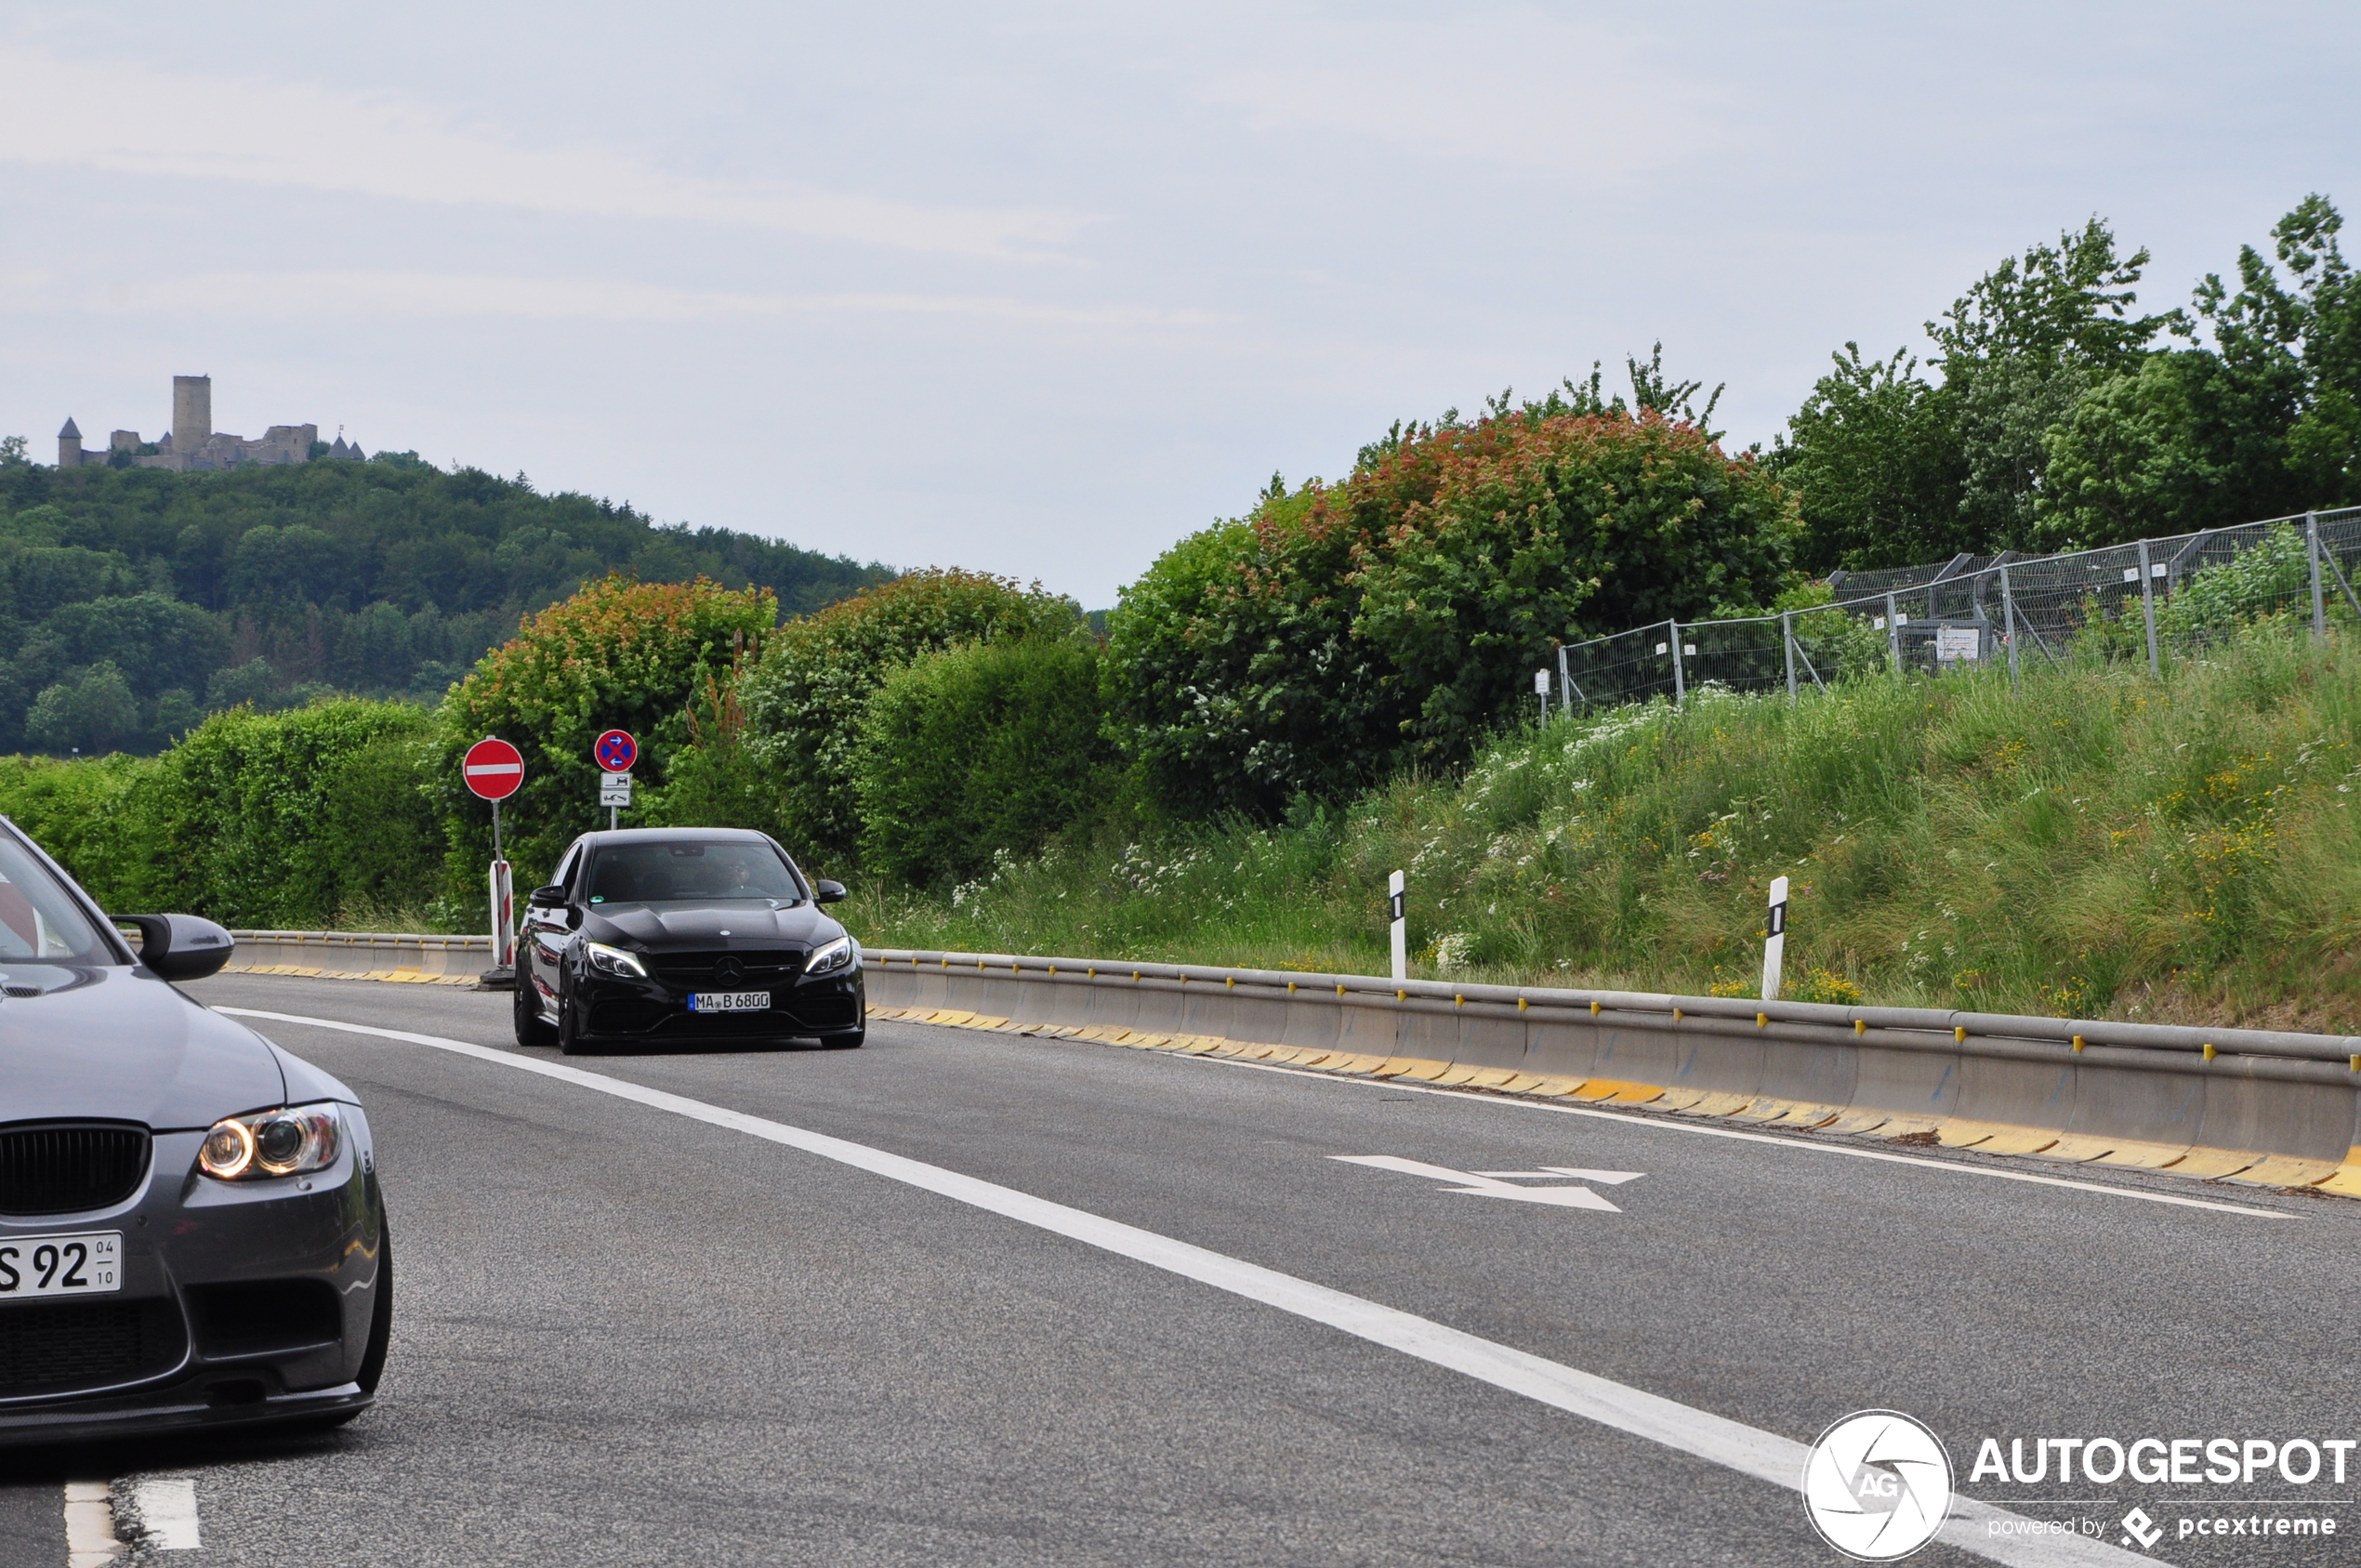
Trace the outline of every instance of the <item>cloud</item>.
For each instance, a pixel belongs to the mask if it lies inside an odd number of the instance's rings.
[[[1570,24],[1519,9],[1476,18],[1454,16],[1434,23],[1304,21],[1265,36],[1253,63],[1212,73],[1199,87],[1202,98],[1236,110],[1255,130],[1339,132],[1384,143],[1405,153],[1490,164],[1520,173],[1544,173],[1595,189],[1697,159],[1729,141],[1726,118],[1739,103],[1727,86],[1683,75],[1657,61],[1654,41],[1636,30]]]
[[[797,185],[680,178],[623,152],[591,147],[530,148],[454,124],[426,108],[390,96],[337,93],[309,86],[169,74],[125,61],[67,61],[31,48],[0,45],[0,161],[298,188],[402,200],[470,204],[622,219],[690,221],[778,231],[915,251],[998,259],[1048,259],[1091,221],[1081,214],[1049,209],[924,205]]]
[[[1034,323],[1095,326],[1197,326],[1228,320],[1216,313],[1147,307],[1045,304],[1003,297],[865,293],[772,296],[697,290],[606,280],[377,271],[306,271],[283,273],[221,272],[160,282],[110,285],[90,292],[79,302],[99,313],[218,311],[229,315],[429,318],[484,316],[545,319],[587,319],[618,323],[679,323],[725,318],[809,316],[840,313],[972,317]]]

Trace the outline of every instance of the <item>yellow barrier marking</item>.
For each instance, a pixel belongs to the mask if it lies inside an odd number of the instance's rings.
[[[2044,1153],[2060,1140],[2060,1136],[2056,1131],[2007,1126],[1978,1146],[1981,1153],[2020,1155],[2027,1155]]]
[[[2241,1183],[2284,1187],[2308,1187],[2317,1185],[2334,1176],[2342,1167],[2334,1161],[2313,1160],[2283,1155],[2273,1155],[2229,1179]]]
[[[2202,1050],[2203,1060],[2209,1062],[2215,1059],[2218,1053],[2214,1045],[2207,1041],[2203,1046]]]
[[[1767,1027],[1768,1021],[1767,1014],[1759,1010],[1756,1016],[1756,1022],[1758,1027]]]
[[[1521,996],[1517,999],[1516,1006],[1520,1011],[1527,1010],[1528,1005],[1527,1001],[1524,997]]]
[[[2202,1179],[2210,1179],[2236,1175],[2260,1163],[2266,1157],[2259,1152],[2226,1151],[2197,1146],[2190,1150],[2184,1157],[2163,1168],[2170,1174]]]
[[[1669,1088],[1655,1103],[1658,1109],[1669,1111],[1686,1111],[1706,1097],[1707,1091],[1686,1087]]]
[[[2116,1147],[2104,1154],[2095,1157],[2096,1163],[2155,1169],[2162,1168],[2184,1157],[2189,1152],[2189,1145],[2133,1140],[2116,1140]]]
[[[1544,1076],[1523,1092],[1538,1096],[1560,1097],[1576,1096],[1584,1089],[1589,1081],[1579,1077],[1564,1076]],[[1653,1086],[1629,1086],[1634,1088],[1647,1087],[1655,1093]]]
[[[2072,1036],[2071,1048],[2074,1052],[2079,1053],[2084,1050],[2086,1043],[2084,1036],[2078,1034]]]
[[[1672,1008],[1672,1018],[1677,1022],[1682,1021],[1685,1015],[1682,1008],[1677,1006]]]
[[[1297,982],[1291,981],[1287,982],[1287,990],[1290,995],[1295,994],[1298,988]],[[2356,1061],[2361,1061],[2361,1058],[2356,1058]]]
[[[1625,1090],[1642,1087],[1621,1081],[1601,1078],[1581,1081],[1578,1087],[1573,1091],[1576,1098],[1587,1100],[1603,1100],[1620,1098]],[[1651,1097],[1662,1093],[1660,1087],[1648,1086]]]
[[[2079,1163],[2098,1160],[2114,1151],[2124,1140],[2070,1134],[2059,1138],[2053,1144],[2039,1152],[2041,1157],[2050,1160]]]
[[[2315,1184],[2318,1190],[2353,1197],[2361,1198],[2361,1166],[2350,1161],[2337,1167],[2335,1173],[2324,1180]]]
[[[1875,1128],[1864,1135],[1881,1140],[1913,1137],[1937,1130],[1942,1118],[1923,1115],[1895,1115],[1888,1118]]]
[[[1552,1081],[1537,1075],[1516,1074],[1498,1087],[1509,1092],[1523,1092],[1544,1082]]]
[[[1955,1037],[1955,1043],[1964,1043],[1967,1038],[1967,1032],[1964,1026],[1955,1026],[1954,1034]]]
[[[1939,1144],[1945,1147],[1967,1148],[1975,1146],[2005,1130],[1998,1125],[1957,1118],[1946,1118],[1935,1128]]]
[[[1857,1036],[1865,1034],[1868,1026],[1866,1021],[1855,1020],[1853,1026]]]
[[[1398,1075],[1424,1081],[1437,1081],[1452,1069],[1449,1062],[1427,1060],[1418,1060]]]
[[[1847,1135],[1857,1135],[1868,1133],[1882,1126],[1891,1118],[1887,1112],[1854,1110],[1846,1113],[1827,1125],[1822,1130]]]
[[[1593,998],[1589,1003],[1589,1011],[1595,1017],[1601,1014],[1603,1008],[1601,1003]],[[1520,1003],[1522,1007],[1522,998]]]
[[[1748,1095],[1720,1091],[1709,1091],[1700,1095],[1687,1105],[1674,1108],[1691,1115],[1714,1116],[1727,1115],[1743,1108],[1750,1102],[1753,1097]]]
[[[1475,1072],[1468,1081],[1472,1087],[1495,1088],[1503,1087],[1519,1075],[1514,1070],[1499,1069],[1482,1069]]]
[[[1799,1102],[1778,1097],[1762,1096],[1754,1098],[1744,1109],[1729,1113],[1732,1119],[1757,1122],[1768,1122],[1781,1118],[1799,1107]]]
[[[1455,1065],[1445,1072],[1436,1076],[1432,1081],[1439,1086],[1453,1087],[1471,1083],[1482,1070],[1474,1067]]]

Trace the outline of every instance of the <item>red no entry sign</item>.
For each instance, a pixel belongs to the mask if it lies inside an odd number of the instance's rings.
[[[629,772],[637,759],[637,744],[633,735],[619,730],[610,730],[600,735],[594,744],[594,758],[602,771],[609,772]]]
[[[496,801],[508,797],[521,787],[523,772],[523,758],[514,744],[497,738],[487,738],[471,745],[463,761],[463,778],[468,787],[481,797]]]

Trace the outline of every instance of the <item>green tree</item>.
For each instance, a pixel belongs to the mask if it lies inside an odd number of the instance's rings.
[[[118,743],[140,731],[138,704],[123,672],[111,661],[103,661],[70,673],[67,679],[44,689],[34,702],[26,720],[27,739],[37,747],[55,755],[76,751],[94,756],[113,749]]]
[[[1890,359],[1865,361],[1856,343],[1848,342],[1776,442],[1767,463],[1781,481],[1799,494],[1805,529],[1800,563],[1814,571],[1873,569],[1949,558],[1965,547],[1961,509],[1967,470],[1959,436],[1957,399],[1918,375],[1918,362],[1900,349]]]
[[[2080,396],[2111,376],[2134,373],[2158,333],[2182,322],[2179,314],[2133,315],[2137,284],[2150,257],[2145,248],[2123,257],[2106,222],[2094,216],[2078,231],[2062,231],[2057,246],[2037,244],[1984,275],[1927,332],[1940,349],[1945,390],[1954,402],[1962,477],[1960,547],[1980,552],[2034,544],[2037,503],[2050,458],[2047,431],[2065,419]]]
[[[1108,796],[1117,761],[1105,735],[1099,698],[1099,646],[1087,634],[970,642],[923,653],[890,673],[867,705],[851,761],[862,823],[863,865],[904,884],[943,889],[989,871],[996,852],[1029,857],[1055,832],[1088,813]]]
[[[851,762],[870,698],[891,672],[920,653],[959,643],[1030,635],[1063,636],[1078,624],[1081,610],[1073,600],[1003,578],[957,570],[931,570],[904,575],[778,628],[739,682],[747,747],[776,781],[777,821],[788,849],[817,865],[849,863],[859,850],[860,828]]]

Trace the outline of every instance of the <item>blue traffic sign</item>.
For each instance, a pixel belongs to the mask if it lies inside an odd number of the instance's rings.
[[[637,744],[633,735],[619,730],[610,730],[600,736],[594,744],[594,758],[603,771],[617,773],[630,771],[637,760]]]

